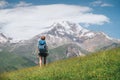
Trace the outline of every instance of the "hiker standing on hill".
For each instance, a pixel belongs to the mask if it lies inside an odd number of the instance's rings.
[[[48,55],[48,48],[45,40],[45,36],[41,36],[41,38],[38,42],[38,48],[39,54],[38,52],[39,60],[39,64],[41,68],[42,62],[42,58],[44,58],[44,65],[46,65],[46,58]]]

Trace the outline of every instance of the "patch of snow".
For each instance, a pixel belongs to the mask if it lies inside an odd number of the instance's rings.
[[[92,33],[88,33],[84,36],[86,36],[91,38],[95,36],[95,34],[91,32]]]
[[[81,36],[85,36],[83,35],[89,31],[89,30],[86,29],[82,29],[81,32],[82,33]]]
[[[59,29],[56,31],[63,32],[65,31],[63,29]]]
[[[101,32],[106,38],[110,40],[114,40],[114,39],[105,34],[106,33]]]
[[[73,35],[74,32],[71,30],[67,30],[66,33],[72,35]]]
[[[76,41],[76,38],[73,38],[73,41]]]
[[[59,32],[59,34],[64,35],[64,33],[63,32]]]

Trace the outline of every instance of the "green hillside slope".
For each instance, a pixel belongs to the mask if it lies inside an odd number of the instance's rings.
[[[18,54],[7,52],[9,51],[1,51],[0,54],[0,73],[4,72],[9,71],[15,70],[28,67],[36,65],[34,62],[24,57],[18,55]]]
[[[84,57],[79,57],[67,59],[65,60],[57,61],[47,65],[48,66],[38,67],[38,66],[30,68],[20,70],[12,72],[6,73],[0,75],[0,80],[119,80],[120,78],[120,48],[114,48],[114,49],[103,51],[88,55]]]
[[[8,46],[2,45],[4,46],[0,47],[1,50],[2,48],[2,51],[0,51],[0,73],[8,71],[17,70],[23,68],[31,67],[36,65],[38,62],[38,58],[37,60],[36,55],[33,54],[34,50],[33,50],[34,48],[32,44],[26,45],[22,45],[18,47],[14,48],[15,47],[14,43],[13,45],[11,44],[5,44],[10,46]],[[47,61],[48,63],[56,61],[56,60],[60,60],[68,58],[66,54],[65,55],[67,48],[67,47],[72,45],[73,47],[78,48],[82,51],[81,52],[85,53],[86,52],[79,47],[79,46],[71,44],[67,44],[60,46],[53,49],[50,49],[49,51],[49,55]]]

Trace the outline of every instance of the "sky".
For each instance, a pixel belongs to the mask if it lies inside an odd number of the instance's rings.
[[[0,32],[1,32],[8,36],[13,38],[15,40],[20,40],[29,39],[41,33],[43,29],[43,28],[47,27],[51,25],[55,22],[65,21],[69,21],[77,23],[79,23],[81,26],[90,30],[97,31],[101,31],[113,38],[120,39],[120,26],[119,28],[120,22],[120,15],[119,17],[120,12],[119,7],[120,9],[120,0],[0,0]]]

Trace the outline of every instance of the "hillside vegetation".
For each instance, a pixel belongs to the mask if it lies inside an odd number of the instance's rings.
[[[39,67],[39,66],[23,69],[11,72],[1,74],[0,76],[0,80],[119,80],[120,78],[120,48],[114,48],[114,49],[102,51],[96,53],[90,54],[84,57],[76,57],[64,60],[58,61],[51,63],[46,66]]]
[[[16,70],[28,67],[33,66],[37,65],[32,61],[28,59],[25,57],[23,57],[17,54],[8,52],[9,51],[1,51],[0,54],[0,73],[10,71]]]

